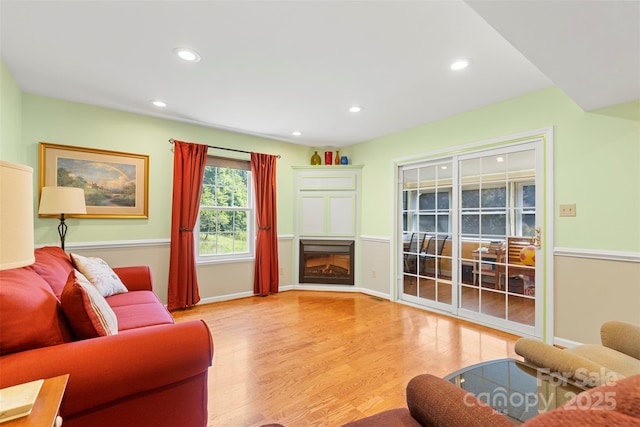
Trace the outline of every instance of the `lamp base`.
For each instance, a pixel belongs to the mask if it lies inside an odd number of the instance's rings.
[[[61,243],[61,249],[65,250],[65,238],[67,230],[67,226],[65,222],[65,217],[63,212],[60,217],[60,223],[58,226],[58,232],[60,237]]]

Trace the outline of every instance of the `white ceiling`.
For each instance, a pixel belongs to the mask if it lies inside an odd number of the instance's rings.
[[[24,92],[261,136],[315,147],[341,147],[375,138],[556,85],[586,111],[640,98],[640,1],[590,1],[372,1],[55,1],[0,1],[0,53],[2,60]],[[181,62],[172,52],[177,47],[189,47],[201,53],[202,61],[192,64]],[[448,69],[452,61],[461,57],[471,58],[471,66],[457,73]],[[169,104],[162,110],[150,104],[156,98]],[[347,108],[356,104],[364,107],[361,113],[350,113]],[[304,132],[300,137],[291,136],[293,130]]]

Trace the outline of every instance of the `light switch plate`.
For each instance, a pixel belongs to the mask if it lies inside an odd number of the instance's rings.
[[[576,215],[576,204],[561,204],[560,207],[560,217],[575,217]]]

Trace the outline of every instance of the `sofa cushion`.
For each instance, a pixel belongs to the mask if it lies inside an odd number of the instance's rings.
[[[168,324],[173,324],[174,320],[165,307],[157,301],[152,303],[146,303],[130,305],[119,305],[112,308],[118,319],[118,325],[119,331],[122,331],[155,325]],[[149,293],[152,291],[136,291],[135,294],[140,292]],[[135,292],[130,292],[126,295],[133,294]],[[114,297],[108,297],[109,300]]]
[[[592,409],[578,410],[558,412],[548,412],[532,419],[523,425],[529,427],[585,426],[594,427],[608,427],[613,426],[636,427],[640,426],[640,420],[636,418],[615,411]]]
[[[95,257],[86,257],[72,253],[71,258],[75,266],[98,290],[103,297],[127,292],[127,289],[119,277],[107,263],[103,259]]]
[[[74,269],[70,259],[64,251],[60,247],[54,246],[49,246],[36,249],[34,252],[36,262],[30,266],[38,274],[48,283],[56,297],[59,298],[66,283],[70,272]]]
[[[125,306],[154,303],[159,305],[163,305],[162,304],[154,292],[142,290],[143,291],[130,291],[126,293],[114,295],[107,298],[106,299],[108,303],[111,307],[115,309],[116,307]]]
[[[107,302],[114,311],[118,319],[118,325],[119,331],[123,331],[148,326],[163,324],[170,324],[174,323],[174,319],[153,291],[141,290],[139,291],[130,291],[126,293],[114,295],[106,298]]]
[[[118,322],[115,314],[104,298],[92,284],[80,272],[72,271],[69,276],[60,300],[62,307],[76,338],[81,339],[93,338],[100,336],[114,335],[118,333]]]
[[[617,381],[612,381],[598,387],[590,389],[579,394],[560,408],[552,410],[533,418],[524,424],[531,427],[564,426],[640,426],[640,374]]]
[[[626,354],[604,346],[592,344],[585,344],[572,348],[566,349],[564,351],[581,356],[587,359],[606,367],[610,370],[620,374],[626,377],[640,374],[640,360],[634,358]]]
[[[61,309],[59,302],[48,283],[33,270],[29,267],[0,271],[0,354],[7,354],[41,347],[50,346],[72,341],[72,336]]]

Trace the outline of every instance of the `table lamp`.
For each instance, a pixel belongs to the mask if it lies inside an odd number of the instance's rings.
[[[61,242],[61,247],[64,251],[64,246],[67,227],[65,223],[65,215],[74,214],[86,214],[86,208],[84,190],[80,188],[68,187],[49,186],[42,188],[39,210],[39,214],[44,215],[60,215],[60,223],[58,227],[58,231]]]
[[[35,263],[34,252],[33,200],[33,168],[0,160],[0,270],[4,270],[29,265]]]

